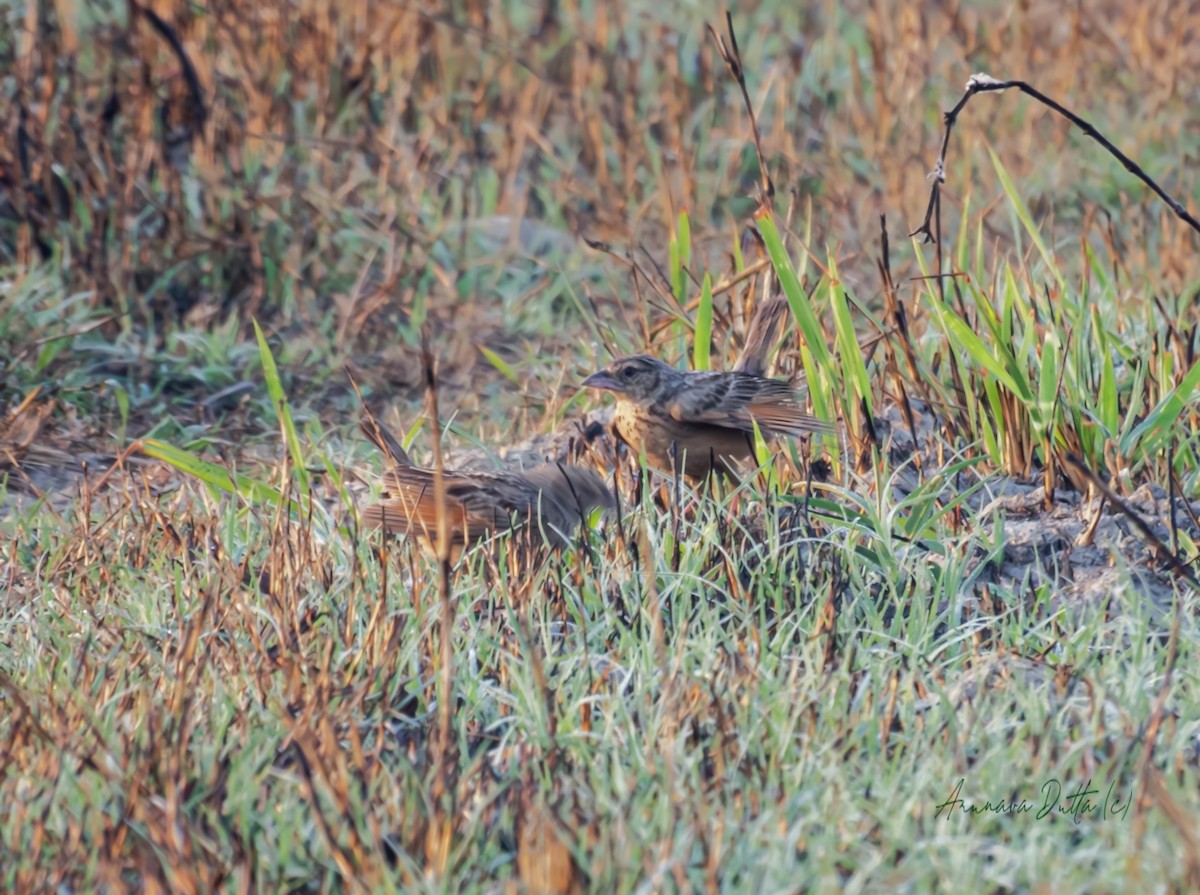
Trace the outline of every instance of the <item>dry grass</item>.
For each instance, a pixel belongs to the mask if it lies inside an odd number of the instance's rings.
[[[6,473],[0,546],[0,886],[7,890],[296,891],[790,891],[826,888],[1001,891],[1200,887],[1196,590],[1191,568],[1200,536],[1194,233],[1093,144],[1020,95],[977,96],[958,121],[942,201],[944,246],[923,248],[900,236],[920,223],[946,108],[972,71],[1026,79],[1097,125],[1177,198],[1195,197],[1197,13],[1167,4],[1061,6],[757,5],[734,18],[775,202],[756,217],[782,244],[747,239],[761,176],[745,103],[691,6],[368,2],[112,6],[63,0],[5,14],[0,159],[0,472]],[[788,336],[776,370],[807,373],[817,411],[842,421],[845,439],[789,448],[745,488],[712,496],[641,492],[622,476],[622,510],[580,547],[533,570],[478,556],[443,581],[417,552],[358,533],[354,505],[366,493],[348,366],[381,417],[414,422],[423,398],[418,333],[432,332],[450,450],[575,430],[587,398],[571,388],[613,346],[688,357],[711,279],[714,365],[733,362],[755,301],[782,287],[808,337]],[[1035,817],[1051,779],[1069,793],[1090,779],[1110,814]],[[960,779],[964,801],[1029,800],[1029,813],[939,812]],[[146,437],[186,450],[197,479],[137,453]],[[599,434],[586,457],[610,464],[613,446]],[[548,438],[526,449],[556,455],[568,440]],[[891,251],[881,264],[880,216],[886,215]],[[254,341],[254,319],[270,334],[270,354]]]

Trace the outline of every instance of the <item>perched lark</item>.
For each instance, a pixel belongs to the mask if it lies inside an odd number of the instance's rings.
[[[684,372],[648,355],[619,358],[584,380],[582,386],[615,392],[617,400],[613,423],[618,436],[636,451],[643,451],[651,465],[668,472],[680,471],[691,480],[703,479],[711,472],[730,475],[733,464],[753,457],[753,425],[756,421],[764,436],[832,432],[833,426],[802,411],[794,388],[787,382],[740,371],[724,372]]]
[[[452,559],[457,559],[463,550],[492,534],[526,528],[532,524],[531,536],[552,548],[565,547],[571,535],[594,509],[613,506],[613,496],[600,476],[591,469],[568,464],[546,464],[524,472],[443,470],[446,495],[445,510]],[[365,419],[360,428],[375,445],[392,459],[392,468],[385,474],[382,500],[362,510],[364,523],[391,532],[417,537],[424,548],[436,553],[437,537],[437,507],[434,470],[415,466],[392,435],[373,419]]]

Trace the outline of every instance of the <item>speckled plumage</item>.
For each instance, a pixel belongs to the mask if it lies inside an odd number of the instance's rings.
[[[452,556],[491,534],[522,528],[533,522],[545,543],[552,548],[562,548],[583,519],[595,509],[611,507],[614,499],[601,477],[593,470],[570,464],[546,464],[524,472],[487,472],[444,470],[447,522]],[[403,452],[399,457],[388,442],[387,433],[373,421],[364,421],[362,429],[373,443],[392,458],[392,468],[384,474],[382,500],[363,509],[362,518],[366,525],[417,537],[426,549],[435,550],[437,537],[437,505],[434,488],[435,470],[412,465]]]
[[[729,474],[733,464],[753,457],[753,427],[756,422],[764,436],[832,432],[833,426],[804,412],[790,383],[745,372],[682,371],[652,357],[640,355],[620,358],[583,381],[583,386],[615,392],[617,399],[614,421],[615,432],[635,451],[644,452],[650,464],[669,473],[678,468],[690,479],[699,479],[713,472]]]

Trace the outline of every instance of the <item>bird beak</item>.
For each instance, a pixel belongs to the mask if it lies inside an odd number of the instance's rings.
[[[618,382],[610,373],[602,370],[591,375],[582,381],[581,387],[618,392],[623,390]]]

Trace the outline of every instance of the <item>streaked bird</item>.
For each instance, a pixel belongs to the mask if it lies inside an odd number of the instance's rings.
[[[554,549],[564,547],[578,527],[595,509],[612,507],[614,498],[602,478],[592,469],[564,463],[542,465],[524,472],[443,470],[446,520],[452,559],[456,560],[463,550],[493,534],[530,529],[530,536]],[[363,523],[402,535],[416,537],[425,549],[437,554],[437,502],[435,496],[435,470],[414,465],[397,440],[373,418],[363,419],[360,426],[366,436],[391,459],[391,468],[384,474],[382,500],[362,509]]]
[[[618,436],[635,451],[644,452],[650,465],[668,472],[680,471],[691,480],[701,479],[713,472],[730,475],[734,464],[754,457],[753,429],[756,422],[764,436],[827,433],[835,431],[834,426],[805,412],[791,383],[746,372],[681,371],[653,357],[640,355],[619,358],[584,380],[581,386],[615,393],[617,400],[613,424]]]

